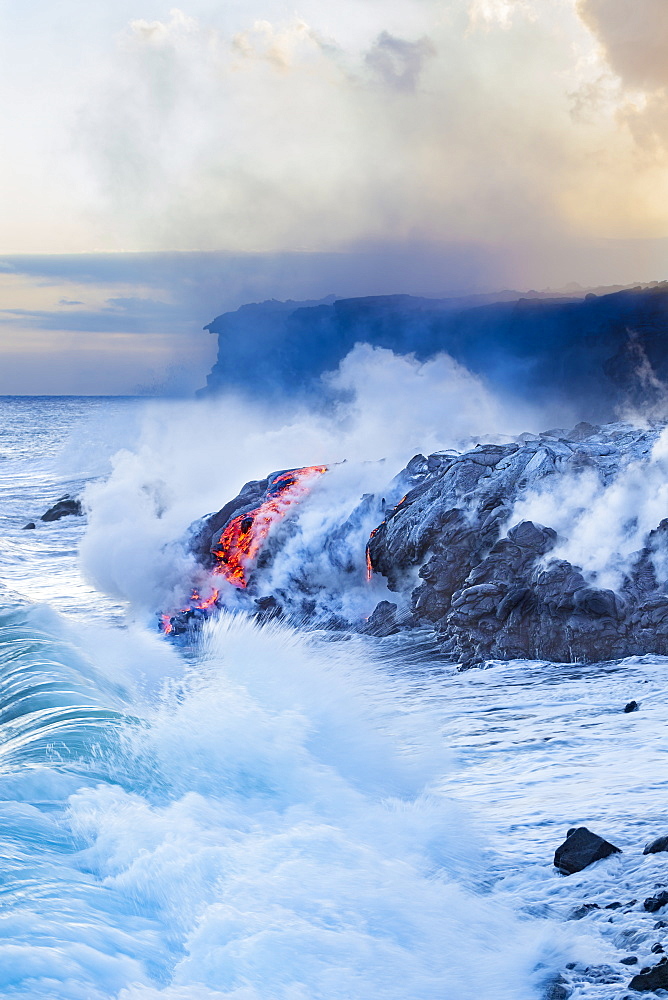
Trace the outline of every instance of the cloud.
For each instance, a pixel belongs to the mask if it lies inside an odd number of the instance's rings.
[[[91,334],[106,332],[130,333],[165,332],[183,333],[183,325],[192,322],[192,317],[184,312],[184,306],[141,298],[110,298],[100,310],[78,309],[33,310],[27,309],[0,309],[0,324],[24,325],[33,329],[87,332]],[[65,301],[65,306],[80,305],[84,303]]]
[[[72,34],[54,32],[55,14],[22,25],[9,63],[0,68],[12,154],[0,165],[5,247],[59,249],[209,250],[235,252],[294,250],[339,251],[368,246],[452,245],[505,246],[511,256],[521,242],[545,242],[659,236],[668,226],[668,174],[662,140],[667,135],[664,0],[433,0],[303,2],[296,18],[283,0],[216,5],[194,0],[164,16],[158,0],[146,0],[139,17],[130,0],[91,6],[73,20]],[[62,0],[68,12],[75,12],[74,0]]]
[[[414,42],[394,37],[384,30],[365,56],[366,63],[385,85],[398,90],[415,91],[427,59],[436,56],[436,49],[427,37]]]
[[[555,5],[547,0],[453,0],[446,10],[431,1],[422,4],[421,32],[399,31],[383,23],[382,8],[368,7],[365,32],[353,40],[343,18],[326,21],[321,6],[312,3],[309,18],[258,20],[236,32],[179,11],[162,21],[132,21],[102,86],[92,93],[80,118],[79,143],[96,189],[90,215],[117,243],[158,247],[268,251],[289,248],[340,250],[372,240],[393,243],[454,241],[511,244],[530,239],[657,235],[668,222],[668,189],[657,164],[640,163],[613,84],[601,84],[610,70],[591,32],[599,30],[587,0],[577,14],[574,0]]]
[[[668,5],[662,0],[578,0],[578,10],[584,21],[596,35],[608,64],[621,83],[623,99],[619,109],[619,118],[628,125],[636,141],[644,147],[668,143]]]
[[[579,0],[578,9],[582,17],[595,33],[604,48],[609,64],[627,86],[643,90],[651,90],[668,86],[668,7],[663,0]]]
[[[481,26],[500,26],[504,28],[509,28],[516,16],[521,15],[532,19],[536,16],[532,0],[472,0],[469,10],[470,22],[473,29]]]

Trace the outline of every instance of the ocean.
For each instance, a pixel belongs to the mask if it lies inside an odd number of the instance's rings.
[[[667,832],[666,797],[668,660],[649,656],[590,666],[515,661],[462,672],[444,658],[427,631],[382,638],[296,630],[272,621],[263,626],[230,609],[207,623],[199,641],[181,647],[158,632],[160,583],[168,593],[182,570],[177,540],[186,524],[233,497],[247,470],[220,473],[233,449],[184,448],[173,428],[208,442],[206,410],[130,399],[5,397],[0,399],[0,804],[1,822],[0,997],[57,1000],[542,1000],[561,974],[573,1000],[622,1000],[633,970],[620,959],[636,955],[638,968],[655,963],[652,946],[666,939],[642,900],[668,881],[668,854],[642,855],[644,842]],[[558,874],[551,861],[568,828],[585,824],[623,851],[569,878]],[[89,515],[44,524],[39,517],[60,496],[83,494]],[[632,698],[640,708],[622,711]]]

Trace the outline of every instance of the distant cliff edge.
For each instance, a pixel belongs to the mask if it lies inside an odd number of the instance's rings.
[[[205,328],[219,337],[218,357],[201,395],[210,395],[231,389],[255,396],[307,396],[318,388],[323,372],[334,370],[358,341],[424,360],[444,351],[496,389],[519,399],[566,403],[583,419],[610,420],[619,414],[620,406],[632,406],[648,412],[663,405],[668,378],[668,281],[647,286],[575,298],[517,297],[517,293],[454,299],[429,299],[403,295],[324,300],[317,302],[270,301],[247,305],[218,317]]]

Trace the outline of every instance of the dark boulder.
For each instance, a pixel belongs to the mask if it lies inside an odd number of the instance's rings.
[[[621,964],[629,966],[635,965],[639,962],[637,956],[629,956],[620,960]]]
[[[378,637],[386,637],[398,633],[400,630],[397,620],[397,604],[385,600],[378,603],[363,629],[364,633]]]
[[[563,976],[560,975],[550,981],[545,988],[543,996],[544,1000],[568,1000],[571,994],[571,990]]]
[[[554,864],[557,869],[564,874],[572,874],[580,871],[597,861],[601,860],[615,853],[621,853],[620,849],[596,834],[592,833],[585,826],[571,830],[564,843],[557,848],[554,858]]]
[[[668,891],[662,889],[662,891],[649,898],[645,899],[643,906],[646,911],[651,912],[657,912],[665,906],[668,902]]]
[[[35,523],[31,521],[32,522],[28,522],[26,525],[25,524],[22,530],[28,530],[35,529],[36,527]]]
[[[581,441],[591,437],[599,433],[601,429],[599,425],[594,425],[585,421],[581,421],[571,430],[568,436],[571,441]]]
[[[645,846],[643,853],[645,855],[664,852],[668,851],[668,836],[661,836],[652,841]]]
[[[80,500],[66,495],[60,499],[41,516],[40,520],[47,522],[57,521],[66,516],[83,516],[83,508]]]
[[[539,554],[543,555],[553,547],[558,534],[551,528],[536,524],[531,521],[522,521],[508,531],[508,538],[522,548],[529,549]]]
[[[624,709],[624,713],[628,714],[637,710],[638,710],[638,704],[634,699],[625,705]],[[644,852],[647,853],[649,852]]]
[[[640,992],[646,992],[655,991],[659,989],[668,989],[668,958],[664,958],[655,966],[647,971],[642,971],[634,977],[629,984],[629,988],[633,989]]]
[[[584,903],[573,912],[570,919],[577,920],[581,919],[586,916],[591,912],[600,909],[599,903]]]
[[[257,598],[254,602],[258,609],[256,617],[259,622],[265,622],[283,618],[284,614],[283,608],[274,596],[269,596]]]

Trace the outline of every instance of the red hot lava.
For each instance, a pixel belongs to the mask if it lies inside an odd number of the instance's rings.
[[[373,577],[373,568],[369,546],[371,541],[383,525],[379,525],[371,531],[366,547],[365,553],[366,559],[366,576],[367,582],[371,581]],[[394,508],[395,512],[407,499],[409,494],[406,494]]]
[[[232,519],[224,530],[213,553],[217,561],[213,575],[221,575],[236,588],[245,589],[248,583],[248,577],[257,556],[273,525],[285,515],[289,507],[301,500],[310,492],[311,481],[314,477],[327,471],[327,466],[314,466],[284,472],[276,477],[266,491],[266,498],[257,508]],[[165,614],[160,615],[160,627],[164,634],[182,634],[192,619],[206,617],[213,608],[218,607],[219,589],[213,589],[209,597],[203,599],[198,590],[193,590],[188,606],[173,615]]]
[[[377,533],[380,526],[372,529],[366,548],[366,577],[368,582],[372,581],[373,573],[373,568],[369,548],[370,541]]]
[[[212,551],[217,560],[215,572],[224,576],[234,587],[242,589],[247,587],[249,573],[273,525],[284,517],[289,507],[303,499],[310,491],[310,482],[314,477],[327,471],[327,466],[314,466],[289,471],[277,476],[269,488],[267,499],[255,509],[232,519],[222,533],[217,547]]]
[[[189,605],[185,608],[181,608],[179,613],[184,614],[190,612],[199,610],[205,612],[209,611],[218,604],[219,590],[214,589],[208,598],[202,599],[198,591],[195,588],[192,592]],[[165,635],[169,635],[174,629],[172,618],[169,614],[162,614],[160,617],[160,626]]]

